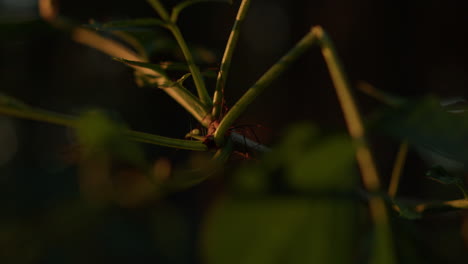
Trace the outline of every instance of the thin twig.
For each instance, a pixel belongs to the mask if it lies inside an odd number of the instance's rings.
[[[43,122],[72,128],[76,128],[78,124],[75,117],[44,110],[30,107],[24,109],[20,109],[13,107],[0,105],[0,114],[2,114],[19,118]],[[207,149],[206,145],[199,141],[185,140],[166,137],[146,133],[132,130],[125,130],[124,133],[130,139],[134,141],[168,147],[199,151],[206,151]]]
[[[218,145],[222,145],[225,135],[228,130],[236,120],[254,100],[259,95],[291,65],[295,61],[302,55],[313,45],[316,40],[316,38],[311,32],[302,39],[285,55],[275,64],[238,100],[221,121],[214,135],[215,136],[215,140]]]
[[[405,165],[406,158],[408,151],[408,141],[407,143],[406,141],[401,143],[399,148],[393,168],[390,181],[388,192],[389,197],[394,198],[397,192],[400,180],[404,165]]]
[[[224,90],[233,55],[238,39],[240,32],[240,27],[247,13],[247,11],[250,5],[250,0],[243,0],[240,6],[232,29],[227,43],[221,63],[220,69],[218,73],[215,91],[213,98],[213,108],[212,115],[214,119],[218,119],[221,113],[222,105],[222,101],[224,97]]]
[[[312,28],[311,32],[313,36],[317,38],[334,84],[350,134],[356,144],[356,156],[361,173],[364,186],[368,191],[373,193],[379,191],[380,187],[380,181],[374,160],[367,142],[363,122],[359,112],[348,81],[337,53],[331,40],[324,30],[321,27],[317,26]],[[375,196],[370,199],[369,203],[371,215],[375,225],[377,243],[375,253],[371,262],[382,263],[395,263],[395,259],[393,249],[392,237],[390,227],[388,220],[388,215],[384,200],[381,197]]]
[[[40,16],[51,24],[56,27],[70,32],[73,40],[82,44],[98,50],[113,57],[122,58],[132,61],[147,62],[143,57],[137,54],[125,46],[113,40],[101,36],[94,31],[76,26],[58,16],[58,9],[53,0],[39,0]],[[158,87],[164,87],[164,91],[198,120],[203,126],[208,127],[211,122],[211,114],[208,112],[209,108],[203,104],[192,94],[188,90],[183,88],[179,83],[173,82],[159,73],[147,68],[129,65],[136,70],[148,76],[154,76],[153,81]]]
[[[202,75],[198,67],[195,63],[194,59],[182,34],[179,28],[176,24],[172,22],[169,14],[160,2],[159,0],[150,0],[148,1],[155,10],[160,16],[167,24],[167,28],[170,30],[177,42],[185,58],[188,65],[198,93],[198,96],[202,103],[203,104],[208,107],[211,107],[212,101],[209,95]]]

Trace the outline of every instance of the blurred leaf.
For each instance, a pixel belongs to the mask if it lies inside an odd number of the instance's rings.
[[[93,156],[101,153],[110,155],[120,160],[136,166],[140,168],[146,167],[146,163],[143,152],[137,144],[129,140],[125,135],[126,127],[122,124],[114,121],[107,117],[104,113],[97,111],[88,111],[80,116],[77,121],[77,133],[78,139],[84,150],[84,155],[92,157]]]
[[[391,109],[384,114],[379,121],[378,127],[384,132],[401,140],[407,140],[411,144],[425,148],[447,158],[464,163],[468,162],[468,114],[457,114],[449,113],[440,106],[440,99],[430,96],[418,101],[412,101],[401,106],[395,109]]]
[[[135,66],[145,68],[150,69],[164,76],[166,76],[166,73],[164,69],[159,65],[146,62],[136,61],[127,60],[122,58],[114,58],[114,60],[118,61],[131,66]]]
[[[162,69],[169,71],[189,71],[189,67],[188,67],[187,63],[173,62],[163,62],[159,64]]]
[[[0,104],[1,106],[12,107],[18,109],[27,109],[31,107],[29,106],[23,102],[13,97],[0,93]]]
[[[353,206],[348,203],[342,203],[338,206],[334,203],[296,199],[265,198],[256,200],[235,200],[229,199],[218,205],[211,218],[206,225],[204,241],[205,255],[208,264],[219,264],[241,263],[245,264],[302,263],[352,263],[351,257],[353,241],[352,237],[354,221],[352,215]]]
[[[171,20],[174,23],[176,23],[178,19],[178,17],[181,11],[188,7],[198,3],[208,2],[212,2],[227,3],[232,4],[232,0],[186,0],[188,1],[184,1],[178,4],[172,9]]]
[[[424,214],[431,213],[444,212],[463,209],[468,209],[468,199],[461,199],[459,200],[446,201],[438,202],[434,202],[421,204],[416,206],[415,210],[420,213],[426,213]]]
[[[184,81],[192,75],[191,73],[187,73],[185,74],[179,78],[176,82],[180,84],[181,85],[183,85]]]
[[[187,64],[186,63],[174,62],[164,62],[159,64],[161,68],[165,70],[166,71],[180,71],[187,72],[190,70]],[[206,70],[204,70],[200,73],[204,76],[208,78],[215,78],[217,77],[217,73],[216,71],[209,68]]]
[[[235,190],[240,190],[246,193],[266,193],[269,187],[268,174],[265,169],[259,166],[244,166],[237,172],[232,184]]]
[[[151,30],[151,27],[159,26],[160,27],[166,27],[168,23],[159,19],[151,18],[139,18],[137,19],[125,20],[106,22],[108,23],[101,23],[93,22],[88,24],[84,26],[98,30],[111,31],[119,30],[130,31],[147,30]]]
[[[272,164],[272,165],[277,164],[285,165],[286,164],[294,164],[297,160],[301,158],[304,152],[308,151],[313,144],[318,140],[319,133],[318,129],[310,124],[306,123],[299,123],[301,124],[296,124],[289,128],[286,135],[283,138],[279,145],[275,148],[276,152],[271,154],[266,157],[266,162]]]
[[[264,161],[264,168],[268,174],[279,168],[287,174],[285,180],[294,190],[301,191],[307,191],[327,188],[336,190],[349,190],[356,180],[354,168],[354,149],[347,135],[338,135],[325,137],[320,135],[318,129],[311,125],[306,123],[295,125],[289,129],[287,134],[273,152],[266,155]]]
[[[400,217],[411,220],[418,219],[422,217],[421,213],[416,211],[415,208],[410,206],[406,205],[402,202],[394,200],[393,203],[395,207],[395,208],[398,212]]]
[[[426,172],[426,176],[430,178],[431,179],[443,184],[461,184],[463,180],[459,177],[450,173],[447,171],[441,166],[435,166],[431,168]]]
[[[218,204],[206,225],[205,242],[205,252],[208,263],[253,263],[257,264],[286,263],[352,263],[356,207],[354,206],[355,200],[333,195],[333,192],[352,192],[356,179],[353,167],[353,149],[346,136],[321,137],[316,128],[309,124],[300,124],[292,127],[283,140],[272,152],[265,155],[264,159],[240,170],[234,178],[236,190],[222,203]],[[281,182],[290,186],[290,196],[277,196],[267,193],[273,177],[283,177]],[[322,196],[324,192],[331,195]]]
[[[287,172],[289,176],[288,179],[290,185],[297,190],[324,189],[345,190],[349,189],[356,180],[354,176],[355,172],[353,167],[354,161],[354,150],[347,136],[335,136],[319,140],[321,141],[305,152],[292,164]]]

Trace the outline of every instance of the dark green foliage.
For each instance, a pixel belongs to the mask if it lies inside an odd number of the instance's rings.
[[[141,169],[147,169],[147,163],[142,150],[138,144],[129,140],[125,133],[127,129],[123,124],[112,120],[102,112],[98,111],[88,111],[81,115],[77,121],[77,134],[78,140],[83,150],[84,159],[91,159],[101,155],[109,155],[122,161]]]
[[[426,172],[426,176],[431,179],[443,184],[462,184],[463,182],[462,178],[456,175],[454,175],[448,172],[441,166],[435,166],[431,168]]]
[[[352,263],[356,224],[355,220],[356,200],[351,194],[356,188],[356,175],[353,166],[353,148],[346,136],[338,136],[326,137],[320,136],[316,128],[308,124],[301,124],[292,128],[281,143],[259,163],[241,169],[234,179],[236,188],[216,208],[208,222],[204,240],[206,258],[209,263],[250,263],[254,264],[269,263]],[[275,184],[279,177],[289,188],[280,190]],[[278,176],[275,172],[281,172]]]
[[[442,156],[468,165],[468,117],[466,113],[459,114],[449,113],[440,104],[440,99],[435,97],[430,96],[417,100],[408,102],[394,109],[391,109],[383,115],[379,122],[381,131],[401,140],[407,140],[410,144],[427,149]]]

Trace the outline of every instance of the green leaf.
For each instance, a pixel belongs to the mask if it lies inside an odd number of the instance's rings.
[[[303,124],[297,124],[290,128],[283,140],[275,150],[265,158],[266,167],[272,170],[279,167],[286,172],[286,177],[285,181],[295,190],[301,191],[320,190],[325,188],[337,190],[349,190],[356,180],[356,173],[354,169],[354,149],[348,135],[321,136],[317,128],[309,124],[305,123]]]
[[[351,263],[354,249],[354,233],[356,211],[355,200],[338,196],[342,193],[350,194],[358,181],[353,168],[354,156],[351,144],[346,136],[322,137],[314,126],[307,124],[298,124],[291,128],[281,143],[259,161],[241,169],[234,177],[234,187],[227,199],[216,207],[206,226],[204,245],[206,258],[210,264],[227,263],[259,264],[282,263]],[[282,196],[276,196],[276,188],[283,188],[286,183],[286,193],[280,192]]]
[[[171,21],[174,23],[176,23],[178,19],[180,12],[186,8],[195,4],[206,2],[212,2],[227,3],[232,4],[232,0],[186,0],[188,1],[184,1],[176,5],[172,10],[171,17]]]
[[[452,174],[447,171],[441,166],[434,166],[427,171],[426,174],[427,177],[440,183],[448,185],[451,184],[460,184],[463,182],[461,178],[456,175]]]
[[[161,68],[167,71],[185,71],[185,72],[190,70],[187,64],[188,63],[172,62],[164,62],[159,64]],[[202,72],[202,75],[209,78],[214,78],[217,76],[217,72],[213,70],[209,69]]]
[[[188,67],[187,63],[173,62],[163,62],[159,64],[162,69],[169,71],[189,71],[189,67]]]
[[[119,30],[130,31],[151,30],[151,27],[159,26],[160,27],[166,27],[168,23],[159,19],[153,18],[139,18],[137,19],[125,20],[113,21],[105,23],[101,23],[93,22],[89,24],[85,25],[85,27],[94,28],[92,29],[107,31],[112,31]]]
[[[162,76],[152,75],[148,74],[137,71],[135,71],[135,77],[137,85],[141,87],[148,86],[153,86],[157,83],[160,87],[168,86],[172,86],[173,84],[168,78],[166,73],[164,69],[160,65],[144,62],[127,60],[122,58],[114,58],[114,60],[121,62],[131,67],[140,67],[149,69]],[[167,82],[162,85],[154,81],[159,78],[164,78],[168,80]]]
[[[79,143],[82,145],[85,157],[92,157],[103,154],[110,155],[115,158],[141,168],[146,167],[146,162],[143,151],[138,144],[129,140],[125,133],[128,131],[125,125],[112,120],[102,112],[94,110],[86,112],[80,116],[77,120],[76,130]]]
[[[416,211],[416,210],[413,205],[413,207],[406,205],[402,202],[394,200],[393,201],[392,200],[394,207],[398,212],[400,217],[411,220],[418,219],[422,217],[421,213]]]
[[[150,69],[164,76],[166,76],[167,75],[164,69],[159,65],[146,62],[136,61],[128,60],[121,58],[112,58],[115,60],[131,66],[135,66],[145,68]]]
[[[0,105],[3,106],[12,107],[18,109],[27,109],[31,107],[29,106],[23,102],[13,97],[0,93]]]
[[[461,199],[459,200],[455,200],[438,202],[434,202],[417,205],[415,208],[416,211],[420,213],[436,213],[445,212],[463,209],[468,209],[468,199]]]
[[[187,73],[185,74],[179,78],[176,82],[180,84],[181,85],[183,85],[183,82],[192,75],[191,73]]]
[[[355,182],[357,177],[355,177],[356,173],[353,166],[355,161],[354,156],[354,151],[351,142],[347,136],[334,136],[322,139],[316,144],[306,151],[293,163],[289,166],[287,171],[289,184],[296,190],[308,190],[321,189],[337,191],[338,190],[349,190]]]
[[[440,106],[440,99],[430,96],[417,101],[411,101],[395,109],[391,109],[384,113],[378,122],[377,128],[389,135],[402,140],[406,140],[411,144],[457,162],[468,164],[468,114],[464,113],[458,114],[450,113]]]
[[[261,264],[284,263],[296,264],[303,263],[352,263],[353,247],[353,227],[355,223],[353,215],[354,207],[348,202],[339,204],[322,201],[312,201],[301,199],[292,199],[266,198],[253,200],[237,199],[227,199],[216,207],[206,225],[203,244],[206,259],[208,264]]]
[[[265,161],[273,165],[274,164],[278,164],[285,165],[292,164],[302,157],[303,153],[310,149],[313,144],[317,142],[319,135],[319,130],[314,126],[309,123],[300,123],[292,125],[283,137],[283,139],[277,147],[276,155],[272,153]]]

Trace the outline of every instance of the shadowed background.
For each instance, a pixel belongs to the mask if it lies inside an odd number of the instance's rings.
[[[85,261],[89,263],[132,263],[150,259],[164,263],[200,263],[197,242],[204,211],[220,187],[218,183],[208,183],[160,201],[129,206],[116,205],[103,211],[67,202],[80,195],[74,162],[70,131],[51,125],[15,119],[1,116],[0,121],[0,185],[2,233],[0,244],[8,249],[4,257],[6,263],[77,263]],[[333,39],[353,86],[364,80],[380,89],[402,96],[416,97],[431,93],[444,97],[466,96],[468,81],[468,37],[466,6],[452,1],[430,1],[423,5],[405,1],[336,0],[320,1],[253,0],[235,54],[226,89],[227,106],[231,106],[254,82],[314,25],[322,25]],[[196,128],[196,122],[163,92],[156,89],[136,87],[131,69],[98,52],[73,42],[64,34],[39,22],[23,27],[3,26],[0,38],[0,69],[1,92],[16,97],[31,105],[63,113],[76,114],[85,109],[98,107],[110,112],[136,130],[181,138],[191,129]],[[283,75],[247,110],[238,123],[262,125],[254,130],[264,145],[276,142],[286,127],[298,121],[310,121],[329,131],[344,131],[345,125],[326,67],[318,48],[313,48]],[[209,67],[217,67],[240,1],[235,1],[234,5],[205,3],[184,10],[180,18],[181,29],[190,45],[211,50],[209,56],[216,59]],[[433,217],[419,222],[402,224],[413,232],[421,235],[416,252],[429,254],[422,259],[435,263],[454,261],[466,255],[459,229],[459,218],[452,214]],[[100,21],[155,16],[145,1],[85,1],[60,1],[61,15],[86,24],[90,18]],[[403,176],[401,194],[411,196],[415,191],[423,197],[432,195],[432,183],[423,179],[426,166],[415,153],[410,152],[408,166]],[[0,21],[24,23],[38,18],[36,1],[0,0]],[[389,175],[398,143],[382,135],[375,135],[373,142],[380,170],[386,179]],[[150,159],[167,157],[176,162],[187,156],[186,152],[145,145],[145,150]],[[382,104],[357,90],[357,98],[364,113],[368,116]],[[162,59],[174,59],[174,54],[161,54]],[[443,249],[439,248],[442,237],[448,237]],[[179,1],[165,1],[170,6]]]

